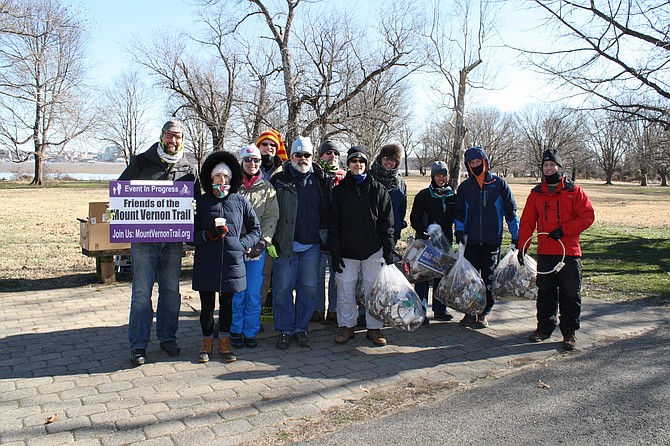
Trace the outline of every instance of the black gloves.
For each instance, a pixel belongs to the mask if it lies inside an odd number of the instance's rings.
[[[345,266],[345,265],[342,258],[338,255],[332,254],[331,259],[331,268],[333,272],[337,273],[341,273],[344,271],[342,271]]]
[[[226,226],[219,226],[214,228],[213,228],[206,231],[205,235],[208,242],[210,242],[221,239],[222,238],[228,233],[228,227]]]
[[[511,242],[511,244],[515,249],[519,249],[518,242],[519,242],[518,239],[512,239]]]
[[[464,232],[459,230],[455,232],[455,239],[457,244],[464,244]]]
[[[557,241],[565,235],[563,230],[559,227],[549,233],[547,237],[550,238],[551,238]]]
[[[247,256],[250,258],[256,258],[260,256],[265,248],[266,244],[262,241],[249,248],[246,252]]]
[[[389,252],[391,253],[385,253],[383,256],[386,265],[392,265],[394,264],[393,257],[393,252]]]
[[[519,249],[517,255],[517,257],[518,261],[521,266],[524,266],[525,260],[525,254],[522,249]]]

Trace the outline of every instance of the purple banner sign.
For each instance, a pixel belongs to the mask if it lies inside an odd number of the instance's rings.
[[[193,242],[193,233],[194,211],[193,206],[194,182],[134,180],[130,181],[109,181],[110,240],[113,243],[186,242]]]

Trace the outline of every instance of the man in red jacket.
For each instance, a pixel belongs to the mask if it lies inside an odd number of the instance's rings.
[[[542,162],[543,180],[541,184],[532,189],[528,197],[520,220],[519,239],[519,260],[523,265],[524,257],[523,248],[536,229],[538,233],[547,233],[538,237],[538,269],[537,330],[528,338],[534,342],[540,342],[550,338],[557,324],[557,313],[560,307],[560,321],[558,325],[563,335],[562,347],[567,350],[574,350],[576,346],[575,332],[579,329],[581,306],[581,259],[580,234],[594,223],[594,210],[587,194],[567,177],[560,174],[558,169],[563,167],[558,150],[553,149],[543,152]],[[560,264],[565,246],[565,256],[564,265],[560,268]],[[539,274],[550,271],[548,274]]]

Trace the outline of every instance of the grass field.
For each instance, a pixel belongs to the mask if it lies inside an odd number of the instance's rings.
[[[618,183],[608,187],[599,181],[579,182],[591,197],[596,211],[596,223],[582,237],[584,276],[584,294],[594,298],[618,300],[639,300],[670,303],[670,188],[652,187],[643,188],[633,184]],[[79,224],[76,217],[86,217],[88,201],[108,201],[107,182],[72,182],[51,182],[45,188],[31,188],[24,183],[0,182],[0,229],[0,291],[7,292],[38,288],[43,289],[88,285],[97,283],[94,260],[81,254],[79,246]],[[511,184],[520,213],[530,190],[535,183],[523,180],[511,180]],[[415,194],[430,183],[428,177],[407,177],[410,209]],[[186,258],[184,262],[185,274],[190,273],[191,259]],[[413,233],[410,229],[405,229],[403,239]]]

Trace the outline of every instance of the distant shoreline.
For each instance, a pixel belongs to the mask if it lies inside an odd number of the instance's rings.
[[[126,167],[125,163],[85,162],[45,162],[43,165],[45,175],[53,176],[84,173],[82,174],[121,174]],[[34,162],[30,161],[22,163],[0,162],[0,172],[4,172],[30,175],[34,174]]]

